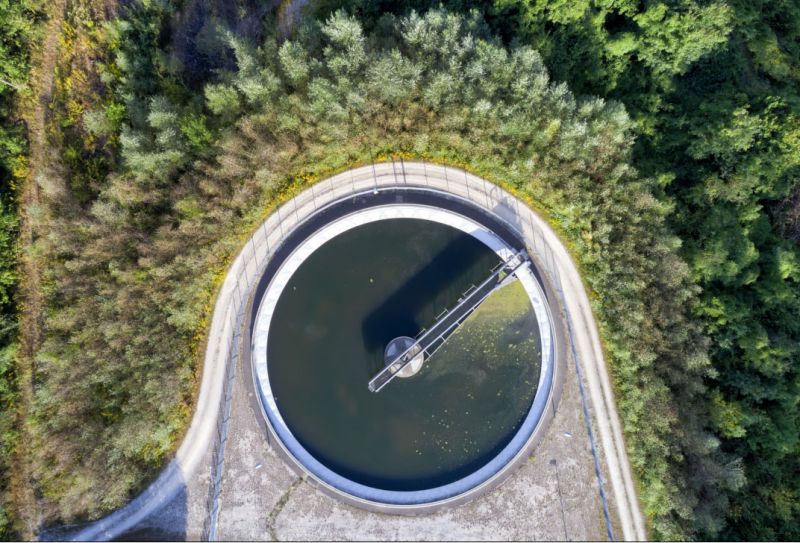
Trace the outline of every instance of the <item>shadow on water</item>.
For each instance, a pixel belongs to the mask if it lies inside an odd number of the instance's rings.
[[[499,260],[494,253],[487,252],[486,246],[470,235],[464,234],[456,237],[385,300],[365,317],[362,323],[363,342],[368,350],[382,349],[394,338],[403,335],[414,337],[423,327],[430,326],[439,312],[454,305],[463,291],[487,277],[491,269]]]

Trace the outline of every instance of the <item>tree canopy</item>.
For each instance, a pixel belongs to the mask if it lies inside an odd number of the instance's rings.
[[[356,19],[339,10],[320,23],[311,19],[286,42],[268,34],[259,42],[249,41],[216,24],[200,30],[204,47],[228,51],[233,61],[193,92],[158,40],[166,16],[163,4],[149,3],[134,8],[110,29],[114,51],[113,105],[85,113],[87,131],[108,137],[117,132],[123,168],[98,182],[96,197],[86,203],[65,180],[53,190],[47,237],[39,250],[51,261],[47,339],[39,359],[42,375],[37,397],[38,456],[42,469],[41,486],[62,518],[95,514],[121,504],[146,474],[163,464],[188,416],[198,340],[207,322],[216,281],[241,239],[286,192],[344,167],[394,153],[463,165],[529,196],[561,227],[579,258],[595,296],[595,305],[610,353],[633,460],[648,511],[659,534],[677,538],[692,532],[695,523],[711,524],[725,503],[725,489],[738,485],[738,472],[725,464],[712,435],[704,430],[703,379],[710,371],[697,327],[687,319],[696,293],[688,269],[675,252],[681,244],[665,224],[671,207],[657,200],[658,180],[640,176],[631,166],[634,124],[619,103],[595,98],[576,98],[564,84],[551,81],[540,54],[526,45],[504,46],[477,12],[464,16],[441,9],[381,19],[369,34]],[[79,419],[83,432],[72,432]]]
[[[794,1],[728,0],[523,0],[447,1],[321,0],[286,40],[260,0],[241,0],[242,9],[158,0],[129,3],[112,22],[88,0],[71,0],[62,36],[49,136],[57,158],[51,173],[40,181],[44,200],[35,215],[38,237],[30,252],[43,269],[47,312],[29,423],[35,438],[27,447],[46,520],[95,517],[122,504],[166,462],[189,418],[198,363],[214,295],[229,260],[267,212],[297,190],[346,167],[399,155],[459,165],[507,187],[537,206],[563,234],[588,284],[607,353],[640,494],[653,536],[661,538],[797,539],[800,535],[800,408],[800,288],[800,99],[800,11]]]

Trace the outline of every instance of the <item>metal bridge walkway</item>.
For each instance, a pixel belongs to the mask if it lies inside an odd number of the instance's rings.
[[[478,286],[468,290],[453,308],[445,311],[438,316],[434,324],[417,335],[416,341],[389,363],[369,382],[368,387],[371,392],[378,392],[387,384],[406,366],[421,354],[427,359],[445,343],[447,339],[492,292],[501,285],[504,279],[513,274],[521,267],[529,262],[528,254],[524,251],[519,252],[493,269],[491,275]]]

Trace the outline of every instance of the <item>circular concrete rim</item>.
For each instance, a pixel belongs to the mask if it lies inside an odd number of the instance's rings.
[[[469,500],[494,488],[504,481],[510,473],[524,461],[541,439],[546,422],[553,416],[563,380],[563,323],[552,319],[550,304],[555,298],[552,287],[542,273],[529,274],[536,293],[530,300],[540,302],[537,317],[540,321],[540,329],[549,331],[549,348],[542,348],[543,358],[547,357],[547,363],[543,363],[538,390],[524,423],[503,451],[483,467],[461,480],[437,488],[411,492],[391,492],[364,486],[344,478],[325,468],[301,448],[300,452],[290,441],[297,441],[290,435],[271,398],[271,393],[263,394],[258,373],[263,377],[266,369],[265,360],[262,372],[257,371],[258,363],[251,363],[257,400],[269,433],[278,442],[283,458],[327,493],[352,504],[367,509],[398,514],[418,514]],[[459,201],[461,205],[491,216],[494,223],[501,223],[523,247],[525,238],[509,223],[487,209],[452,193],[421,186],[398,185],[394,187],[382,187],[380,192],[422,192],[442,198]],[[450,215],[469,222],[473,227],[471,233],[505,256],[510,256],[509,245],[504,242],[486,226],[452,211],[447,211]],[[299,251],[306,241],[319,232],[315,231],[293,248],[291,253],[280,261],[279,269]],[[258,313],[254,322],[248,323],[250,327],[258,323],[266,293],[270,290],[269,285],[260,300],[251,299],[250,304],[258,304]],[[355,197],[351,195],[332,201],[319,209],[327,209]],[[357,215],[376,209],[381,206],[367,206],[363,210],[350,214]],[[320,465],[323,470],[309,468],[308,463]],[[252,357],[256,342],[252,342],[250,352],[245,353]],[[360,195],[366,197],[379,191],[366,191]],[[260,350],[266,359],[266,342]],[[338,222],[334,220],[319,229]],[[398,207],[414,207],[407,204]],[[313,219],[314,214],[303,222]]]

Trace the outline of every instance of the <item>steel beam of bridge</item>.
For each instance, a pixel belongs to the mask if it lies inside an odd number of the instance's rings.
[[[506,261],[501,263],[492,271],[491,275],[478,286],[466,293],[452,309],[444,311],[429,329],[424,329],[413,344],[401,353],[389,363],[368,383],[368,387],[371,392],[378,392],[392,380],[405,366],[409,364],[417,357],[421,355],[428,359],[445,343],[447,339],[488,296],[502,284],[502,280],[507,276],[513,275],[520,268],[530,262],[526,251],[520,251]]]

